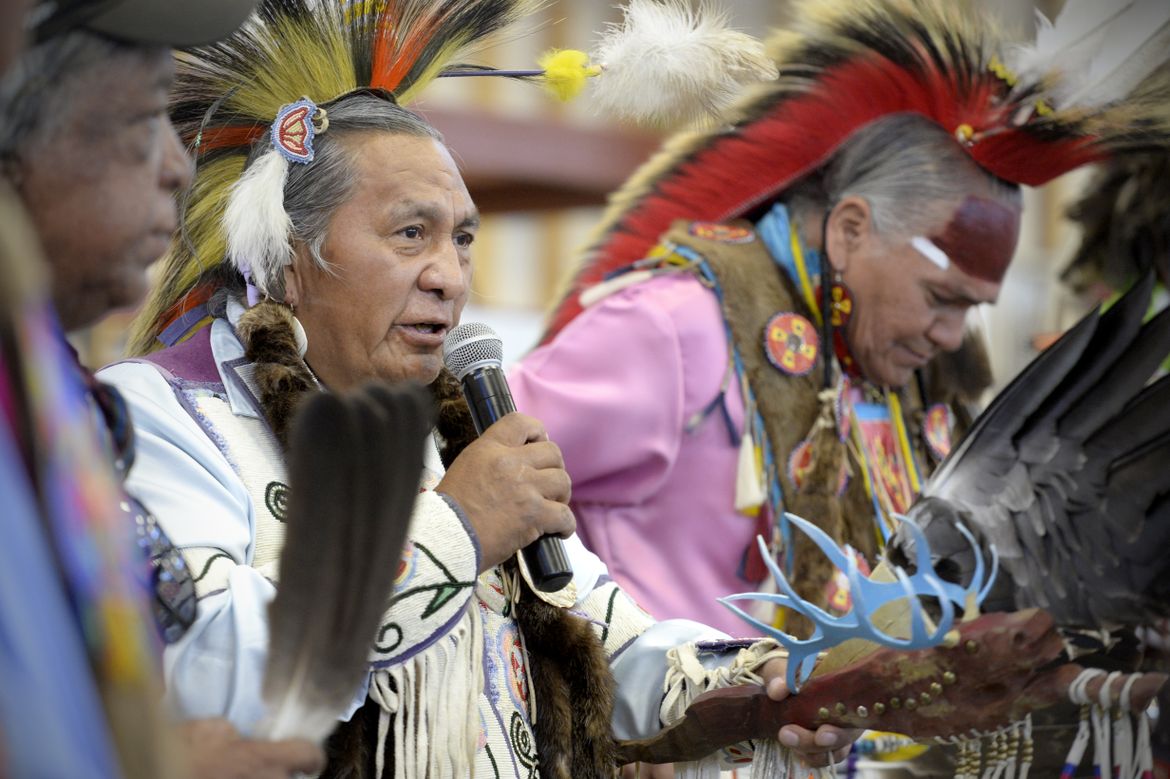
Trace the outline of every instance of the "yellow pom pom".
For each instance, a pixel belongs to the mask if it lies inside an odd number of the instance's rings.
[[[600,74],[602,68],[590,64],[588,55],[582,51],[570,49],[559,50],[555,49],[549,51],[540,58],[539,65],[544,71],[545,86],[562,101],[568,101],[574,98],[584,89],[587,78]]]

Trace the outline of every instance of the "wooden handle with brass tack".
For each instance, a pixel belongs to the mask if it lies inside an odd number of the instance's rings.
[[[696,761],[725,747],[751,739],[774,738],[782,725],[795,724],[812,729],[822,724],[897,732],[922,740],[994,731],[1035,711],[1068,700],[1068,687],[1083,668],[1074,664],[1052,665],[1062,654],[1063,643],[1047,613],[1035,609],[1020,612],[989,614],[960,626],[957,644],[910,652],[884,648],[873,652],[856,664],[809,680],[799,693],[779,702],[770,700],[760,686],[746,685],[711,691],[695,700],[682,720],[650,739],[619,742],[619,761],[658,763]],[[1132,706],[1144,708],[1168,679],[1164,674],[1143,674],[1130,689]],[[1126,679],[1114,680],[1110,693],[1115,702]],[[1089,695],[1095,699],[1103,679],[1088,684]]]

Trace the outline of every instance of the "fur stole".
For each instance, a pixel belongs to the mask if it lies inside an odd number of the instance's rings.
[[[582,618],[539,599],[519,575],[522,592],[514,613],[527,646],[537,708],[534,726],[542,776],[552,779],[610,779],[615,769],[616,749],[612,734],[613,680],[605,653],[591,625]],[[253,364],[262,407],[269,423],[282,446],[287,447],[287,432],[303,394],[319,389],[317,383],[296,350],[291,313],[285,306],[265,301],[246,311],[237,327],[247,357]],[[368,700],[349,722],[340,724],[327,743],[328,766],[321,776],[330,779],[364,779],[374,775],[374,749],[378,735],[378,706]],[[436,428],[441,440],[441,457],[447,466],[477,437],[459,382],[445,369],[430,387],[438,408]],[[386,744],[385,754],[387,774],[393,774],[394,745]],[[515,573],[515,561],[505,564],[508,577]]]

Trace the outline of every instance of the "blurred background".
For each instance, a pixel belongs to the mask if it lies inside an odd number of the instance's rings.
[[[664,134],[626,126],[594,114],[587,91],[573,103],[561,104],[537,86],[499,78],[439,79],[414,106],[442,131],[461,166],[470,191],[485,216],[473,253],[475,268],[472,299],[463,321],[483,321],[495,328],[504,340],[506,361],[517,359],[535,343],[546,311],[553,304],[611,193],[658,148]],[[999,304],[979,312],[989,341],[997,385],[1006,382],[1036,354],[1037,345],[1082,315],[1093,296],[1074,296],[1057,278],[1079,243],[1079,229],[1065,217],[1068,206],[1081,196],[1090,175],[1080,171],[1037,190],[1027,190],[1023,236]],[[602,0],[556,0],[517,34],[479,55],[479,62],[502,68],[529,68],[548,48],[590,48],[606,25],[621,20],[618,5]],[[75,339],[85,363],[98,366],[120,358],[131,312],[120,312]],[[786,22],[788,0],[721,0],[734,27],[758,36]],[[1005,4],[1026,20],[1033,11],[1030,0],[985,0]],[[1036,3],[1047,13],[1056,12],[1063,0]]]

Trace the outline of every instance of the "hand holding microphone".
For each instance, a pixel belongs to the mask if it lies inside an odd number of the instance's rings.
[[[470,322],[451,331],[445,339],[444,358],[449,370],[459,379],[481,438],[467,447],[453,463],[437,489],[449,495],[463,508],[480,539],[484,570],[509,558],[521,547],[536,587],[544,591],[556,591],[571,579],[572,571],[560,537],[575,530],[575,521],[568,505],[571,487],[559,448],[550,442],[540,421],[516,412],[502,368],[502,342],[488,326]]]

